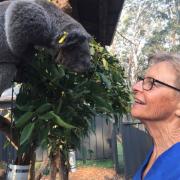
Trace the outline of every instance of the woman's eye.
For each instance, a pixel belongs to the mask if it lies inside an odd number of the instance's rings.
[[[159,86],[158,83],[154,82],[154,87],[158,87]]]

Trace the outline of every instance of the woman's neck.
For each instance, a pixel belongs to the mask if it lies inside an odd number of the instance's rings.
[[[144,123],[148,131],[153,139],[154,143],[154,148],[148,163],[143,173],[143,177],[145,177],[145,176],[152,166],[158,157],[164,152],[170,148],[170,147],[178,142],[180,142],[180,120],[178,117],[178,119],[167,121],[144,121]]]
[[[154,145],[153,155],[157,157],[156,158],[165,151],[178,142],[180,142],[180,120],[178,117],[178,119],[163,121],[147,121],[146,120],[145,125],[148,131],[153,139]]]

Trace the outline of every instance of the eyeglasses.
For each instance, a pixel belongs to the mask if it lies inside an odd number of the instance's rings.
[[[163,82],[155,79],[151,77],[147,77],[143,78],[144,77],[138,77],[138,81],[143,81],[143,84],[142,85],[144,90],[148,91],[152,89],[154,85],[155,81],[156,82],[163,85],[173,89],[177,91],[180,91],[180,89],[177,88]]]

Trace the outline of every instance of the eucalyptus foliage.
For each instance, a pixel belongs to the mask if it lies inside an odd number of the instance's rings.
[[[174,52],[179,52],[180,50],[180,0],[143,0],[126,0],[122,11],[120,19],[115,36],[113,44],[112,49],[117,55],[121,60],[121,64],[125,67],[128,78],[133,83],[140,72],[146,68],[148,64],[147,58],[151,54],[161,51]]]
[[[35,147],[39,146],[55,148],[59,147],[63,149],[72,148],[76,148],[79,146],[81,138],[87,135],[91,129],[92,130],[94,118],[97,113],[104,114],[107,118],[113,118],[113,114],[120,114],[127,113],[129,106],[129,90],[125,80],[124,71],[118,62],[117,58],[109,54],[107,50],[95,42],[91,43],[92,67],[88,72],[80,73],[74,73],[60,65],[55,64],[51,55],[45,49],[39,49],[36,54],[35,59],[24,69],[24,78],[25,82],[21,85],[20,91],[16,100],[16,107],[14,111],[15,126],[19,129],[19,142],[20,146],[19,153],[26,152],[31,145]]]

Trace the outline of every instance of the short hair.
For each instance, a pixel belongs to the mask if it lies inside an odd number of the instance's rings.
[[[179,89],[180,87],[180,54],[170,53],[164,52],[160,52],[162,53],[157,53],[153,55],[150,56],[148,60],[148,64],[151,65],[161,62],[166,61],[164,62],[169,62],[172,66],[174,69],[176,73],[176,84],[178,87]]]

